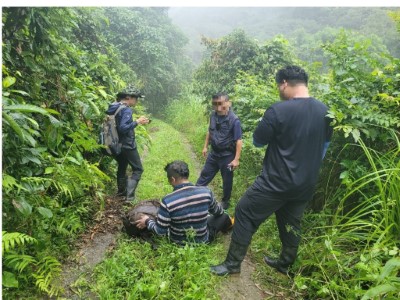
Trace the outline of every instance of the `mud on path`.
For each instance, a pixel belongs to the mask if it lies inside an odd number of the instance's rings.
[[[64,266],[60,277],[62,282],[61,282],[64,292],[62,296],[66,299],[96,299],[96,296],[87,291],[84,292],[84,295],[74,287],[74,283],[82,276],[85,276],[86,280],[90,281],[90,276],[95,266],[103,260],[107,252],[112,250],[123,226],[121,217],[124,213],[123,202],[121,197],[107,197],[104,211],[97,216],[93,225],[80,237],[75,245],[76,250],[68,257],[68,261]]]
[[[96,295],[90,293],[90,291],[83,291],[75,287],[75,282],[79,279],[83,277],[90,283],[92,273],[96,265],[104,259],[108,251],[112,251],[119,236],[122,232],[122,217],[127,209],[121,197],[116,197],[108,196],[105,202],[105,210],[96,216],[94,224],[80,237],[75,245],[76,250],[68,258],[60,277],[60,284],[63,288],[62,299],[99,299]],[[271,293],[265,291],[256,283],[252,279],[252,275],[255,271],[255,267],[247,255],[242,264],[240,274],[229,276],[222,279],[221,285],[217,293],[222,300],[243,299],[254,300],[265,299],[267,295],[271,296]],[[184,136],[182,136],[182,142],[191,154],[196,169],[195,171],[198,175],[202,167],[192,147]],[[224,246],[227,252],[230,240],[230,233],[223,236]],[[146,150],[142,157],[146,156]]]

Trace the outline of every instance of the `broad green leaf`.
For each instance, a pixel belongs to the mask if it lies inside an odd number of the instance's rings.
[[[42,164],[40,160],[36,157],[32,156],[28,156],[27,158],[28,160],[37,164],[40,165]]]
[[[16,82],[16,78],[14,77],[8,76],[4,78],[2,82],[3,88],[7,88],[14,84]]]
[[[50,115],[49,116],[48,115],[49,119],[53,126],[58,127],[63,123],[54,117]]]
[[[14,274],[6,271],[5,270],[2,274],[2,284],[4,287],[13,288],[18,288],[19,286],[18,280],[16,278]]]
[[[10,90],[11,92],[23,95],[24,96],[28,96],[30,95],[26,92],[21,90]]]
[[[21,200],[12,200],[12,203],[15,208],[22,214],[25,216],[27,216],[31,214],[32,212],[32,206],[27,202],[23,199],[19,199]]]
[[[38,207],[37,209],[39,213],[43,216],[47,218],[52,218],[53,216],[53,214],[51,210],[43,207]]]
[[[45,108],[45,110],[52,114],[60,115],[61,114],[57,111],[53,109],[47,108]]]
[[[23,133],[23,139],[29,143],[32,147],[35,147],[36,146],[37,142],[32,136],[32,135],[28,133],[28,131],[21,129]]]
[[[353,137],[356,143],[359,139],[360,137],[360,131],[357,129],[353,129],[351,132]]]
[[[28,104],[23,104],[21,105],[12,105],[4,107],[5,110],[18,111],[22,112],[39,113],[44,115],[48,115],[49,114],[47,110],[37,106]]]
[[[46,141],[48,147],[53,150],[58,146],[58,142],[59,128],[55,126],[51,126],[51,125],[46,128],[44,135],[43,135]]]
[[[396,287],[390,284],[383,284],[369,289],[364,295],[361,299],[362,300],[374,299],[378,299],[377,297],[387,293],[390,292],[398,290]]]
[[[17,135],[22,139],[24,138],[24,135],[19,125],[19,124],[12,119],[8,114],[3,111],[2,114],[3,120],[7,120],[6,121],[10,127],[14,130]]]
[[[345,172],[340,173],[339,178],[342,179],[347,178],[349,176],[349,172],[347,171],[343,171]]]
[[[398,273],[399,270],[400,272],[400,259],[399,257],[395,257],[386,262],[385,266],[383,268],[382,272],[379,277],[377,282],[381,282],[386,278],[392,274],[394,275]]]
[[[54,173],[54,167],[46,167],[45,172],[45,174],[50,174]]]
[[[98,107],[91,99],[87,98],[86,100],[87,100],[91,108],[92,108],[96,115],[100,115],[100,112]]]
[[[82,164],[73,157],[69,156],[67,156],[66,159],[73,163],[78,164],[76,165],[80,165]]]
[[[104,90],[100,89],[98,91],[106,100],[107,98],[107,94]]]

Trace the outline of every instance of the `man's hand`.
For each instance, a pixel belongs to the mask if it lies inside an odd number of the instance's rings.
[[[230,166],[232,170],[237,169],[239,165],[239,160],[235,159],[233,161],[228,164],[228,166]]]
[[[204,157],[208,156],[207,155],[208,150],[207,147],[204,147],[202,151],[203,158]]]
[[[140,116],[136,121],[137,123],[142,125],[144,124],[148,124],[150,121],[147,117],[143,116]]]
[[[140,229],[145,229],[146,227],[146,220],[150,218],[149,217],[148,215],[142,215],[140,219],[135,222],[136,227]]]

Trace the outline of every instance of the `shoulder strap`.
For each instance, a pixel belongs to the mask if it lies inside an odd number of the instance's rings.
[[[121,104],[116,111],[113,116],[115,117],[122,109],[126,107],[124,104]]]

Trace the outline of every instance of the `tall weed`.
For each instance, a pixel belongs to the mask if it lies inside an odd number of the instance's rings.
[[[318,216],[311,214],[305,217],[307,232],[304,238],[304,248],[300,255],[302,266],[296,279],[296,283],[299,288],[306,288],[309,295],[317,295],[325,299],[354,299],[362,297],[362,299],[373,299],[378,296],[393,299],[400,296],[400,286],[397,275],[400,270],[398,262],[400,239],[400,162],[399,158],[400,144],[396,133],[392,132],[393,149],[384,154],[367,147],[360,139],[358,145],[348,145],[348,147],[361,147],[365,156],[359,160],[366,158],[369,163],[369,167],[364,175],[358,178],[348,178],[343,176],[344,186],[329,200],[327,209]]]
[[[183,133],[188,139],[191,145],[201,153],[204,143],[204,141],[207,131],[209,119],[209,112],[207,112],[206,106],[202,102],[202,98],[199,97],[192,94],[185,94],[180,98],[173,101],[167,106],[165,113],[165,120],[177,130]]]

